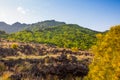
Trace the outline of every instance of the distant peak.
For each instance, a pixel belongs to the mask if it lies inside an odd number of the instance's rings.
[[[43,21],[40,22],[60,22],[62,21],[50,20],[47,20]],[[65,22],[64,21],[64,23],[65,23]]]
[[[8,23],[2,22],[0,22],[0,24],[6,24]]]
[[[48,21],[56,21],[54,20],[45,20],[41,22]]]
[[[8,26],[10,25],[4,22],[0,22],[0,26]]]
[[[48,21],[53,22],[57,22],[54,20],[44,20],[46,21],[50,22]]]
[[[20,22],[16,22],[11,25],[22,24]]]

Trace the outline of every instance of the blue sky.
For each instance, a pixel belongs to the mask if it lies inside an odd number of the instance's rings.
[[[33,23],[41,21],[54,19],[58,21],[63,21],[67,23],[71,23],[76,24],[95,30],[99,31],[103,31],[108,30],[111,26],[115,25],[120,24],[120,0],[0,0],[0,21],[3,21],[8,23],[11,24],[18,21],[18,22],[27,23]]]

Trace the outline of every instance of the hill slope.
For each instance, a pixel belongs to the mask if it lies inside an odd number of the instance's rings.
[[[65,22],[61,22],[53,20],[48,20],[44,21],[32,24],[25,29],[28,30],[34,31],[39,30],[45,30],[43,29],[48,28],[52,26],[57,26],[65,24]]]
[[[18,22],[14,23],[15,24],[10,25],[4,22],[0,22],[0,30],[4,31],[8,33],[16,32],[22,30],[24,28],[26,28],[24,27],[29,25],[27,24],[22,24]]]
[[[95,34],[99,33],[98,32],[85,28],[79,26],[74,24],[67,24],[63,25],[57,26],[46,28],[43,30],[42,29],[33,31],[26,30],[15,33],[10,35],[9,38],[9,39],[25,42],[36,42],[43,43],[52,44],[56,45],[60,47],[75,48],[85,49],[89,49],[91,46],[92,45],[96,42],[96,39]]]

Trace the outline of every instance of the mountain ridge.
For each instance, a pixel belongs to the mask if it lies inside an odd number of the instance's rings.
[[[24,23],[16,22],[12,24],[11,25],[6,23],[6,22],[1,21],[0,24],[0,29],[1,31],[5,31],[7,33],[12,33],[16,32],[27,29],[28,30],[32,30],[33,28],[33,30],[38,28],[39,29],[40,28],[41,29],[51,26],[53,26],[65,24],[67,23],[53,20],[46,20],[44,21],[39,22],[28,24]],[[38,27],[35,27],[36,26]]]
[[[48,28],[52,26],[57,26],[66,24],[67,23],[63,22],[52,20],[44,20],[46,21],[42,21],[40,22],[34,23],[27,27],[26,30],[34,31],[35,30],[45,30],[43,29]]]
[[[0,30],[5,31],[7,33],[11,33],[19,31],[23,29],[24,27],[29,25],[30,24],[20,23],[21,22],[16,22],[12,24],[11,25],[4,22],[0,22]]]
[[[22,30],[30,30],[30,31],[39,30],[39,29],[44,30],[45,28],[48,28],[52,26],[59,26],[59,25],[65,25],[66,23],[61,21],[56,21],[56,20],[45,20],[45,21],[40,21],[41,22],[31,23],[32,24],[20,23],[20,22],[16,22],[12,24],[7,24],[7,23],[3,22],[2,21],[0,22],[0,29],[1,31],[5,31],[6,33],[14,33],[14,32],[17,32]],[[74,24],[74,25],[77,25],[77,24]],[[86,28],[86,29],[89,29],[89,28]],[[96,31],[96,30],[93,30],[93,31]],[[80,27],[82,27],[81,25]],[[91,31],[92,29],[90,29]],[[79,26],[79,25],[78,25]],[[85,27],[84,27],[85,28]],[[99,31],[98,32],[99,32]]]

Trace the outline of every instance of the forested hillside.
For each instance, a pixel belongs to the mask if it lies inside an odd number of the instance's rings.
[[[59,46],[60,47],[70,48],[81,49],[89,49],[94,43],[95,45],[96,40],[96,36],[95,35],[99,32],[95,31],[85,28],[81,27],[77,25],[71,24],[64,24],[66,25],[52,26],[48,28],[40,29],[38,29],[40,26],[37,26],[37,25],[30,30],[26,30],[11,34],[9,37],[9,39],[14,40],[25,42],[30,42],[45,43]],[[33,28],[37,27],[37,29],[36,29]]]
[[[66,24],[67,23],[63,22],[52,20],[45,20],[47,21],[43,21],[36,23],[34,23],[24,29],[27,30],[33,31],[40,30],[45,30],[43,29],[48,28],[52,26],[57,26]]]

